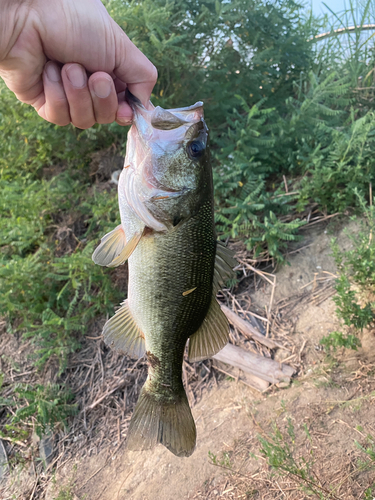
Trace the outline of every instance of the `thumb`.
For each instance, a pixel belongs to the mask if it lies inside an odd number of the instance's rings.
[[[115,39],[116,55],[114,73],[117,78],[126,83],[131,93],[137,97],[146,107],[147,105],[158,76],[156,68],[147,58],[130,40],[118,25],[114,22],[115,27],[114,31]]]

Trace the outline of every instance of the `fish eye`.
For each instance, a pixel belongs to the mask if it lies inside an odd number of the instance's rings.
[[[195,141],[190,142],[187,147],[187,152],[190,158],[193,159],[199,159],[204,154],[205,148],[206,147],[204,143],[198,140],[193,140]]]

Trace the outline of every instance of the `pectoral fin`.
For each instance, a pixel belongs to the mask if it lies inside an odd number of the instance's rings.
[[[117,351],[135,358],[141,358],[145,353],[145,340],[142,332],[137,325],[129,309],[127,300],[125,300],[120,308],[113,317],[108,320],[104,326],[103,331],[104,342],[113,349]]]
[[[214,295],[211,302],[208,312],[200,327],[189,339],[189,349],[188,353],[190,361],[199,361],[211,357],[222,349],[228,343],[229,329],[229,324],[225,315],[222,311]]]
[[[214,274],[214,294],[229,280],[235,277],[236,273],[232,269],[239,264],[238,263],[234,256],[233,251],[228,248],[221,242],[217,240]]]
[[[121,224],[112,231],[104,236],[101,240],[101,242],[93,254],[92,258],[95,263],[103,266],[112,267],[116,267],[124,263],[130,256],[136,247],[142,235],[142,231],[135,233],[127,243],[125,234]]]

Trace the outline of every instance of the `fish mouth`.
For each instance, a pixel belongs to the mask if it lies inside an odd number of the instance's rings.
[[[192,125],[199,122],[204,122],[204,129],[208,132],[207,126],[204,121],[203,116],[203,102],[199,101],[192,105],[187,107],[177,108],[166,110],[159,106],[155,107],[151,103],[148,109],[142,104],[140,100],[127,89],[125,90],[125,98],[132,109],[134,116],[133,122],[141,133],[142,128],[141,126],[141,116],[154,129],[162,131],[176,130],[181,127],[184,129],[180,132],[186,133],[187,129]]]

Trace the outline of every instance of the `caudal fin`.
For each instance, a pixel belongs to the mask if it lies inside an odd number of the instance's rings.
[[[167,402],[163,402],[148,391],[145,385],[142,390],[131,420],[128,432],[127,444],[127,448],[131,450],[145,450],[153,448],[156,444],[160,443],[178,457],[188,457],[193,453],[196,441],[196,429],[195,424],[184,389],[173,401]]]

